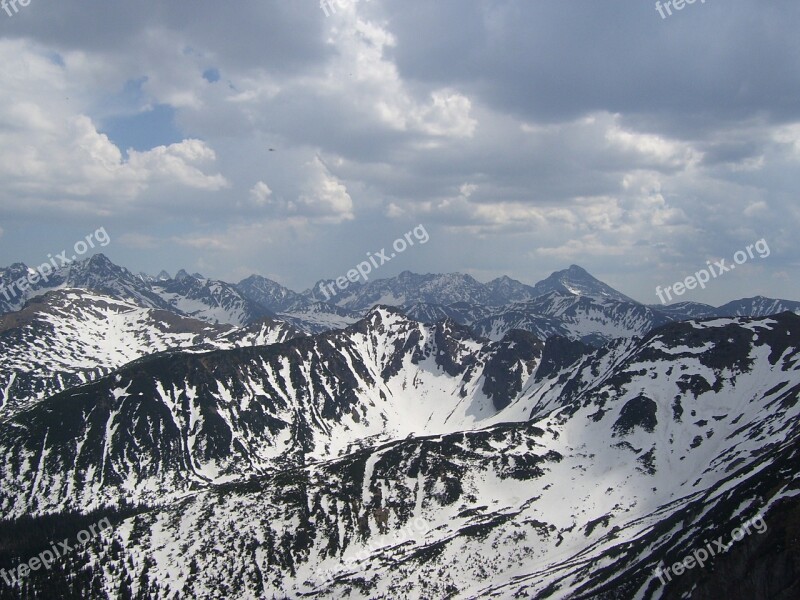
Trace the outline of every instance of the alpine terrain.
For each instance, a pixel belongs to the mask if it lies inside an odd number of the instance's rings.
[[[715,307],[690,303],[651,307],[630,299],[575,265],[530,287],[506,277],[484,284],[466,275],[402,275],[358,285],[330,301],[254,275],[234,285],[187,274],[134,275],[100,254],[64,269],[5,308],[0,325],[0,598],[580,598],[797,598],[800,533],[800,303],[758,297]],[[702,569],[672,569],[715,540],[727,540]],[[26,567],[58,540],[73,541],[46,570]],[[104,518],[111,525],[89,539],[79,539],[82,531]],[[731,531],[754,521],[764,527],[731,541]],[[18,263],[1,272],[12,277],[28,268]]]

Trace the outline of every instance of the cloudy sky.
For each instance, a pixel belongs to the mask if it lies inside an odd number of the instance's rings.
[[[706,0],[663,19],[650,0],[337,0],[324,11],[316,0],[159,0],[31,0],[28,6],[0,12],[0,264],[38,264],[102,226],[113,241],[102,251],[133,272],[186,269],[233,282],[256,272],[300,291],[323,277],[335,277],[421,223],[431,239],[406,251],[377,273],[381,278],[403,272],[466,272],[483,281],[505,274],[530,284],[575,262],[632,297],[655,304],[654,286],[667,285],[764,237],[771,251],[682,298],[715,304],[756,293],[800,300],[797,272],[800,243],[800,4],[795,0]]]

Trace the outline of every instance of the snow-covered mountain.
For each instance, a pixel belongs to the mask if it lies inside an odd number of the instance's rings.
[[[723,316],[718,313],[718,309],[710,305],[693,302],[680,302],[668,305],[650,305],[650,308],[669,315],[676,320],[682,320],[702,318],[708,318],[716,316]],[[724,315],[727,316],[766,316],[764,315]],[[784,312],[782,309],[776,312]]]
[[[96,254],[88,258],[62,266],[53,273],[31,285],[26,285],[24,290],[14,287],[16,295],[11,303],[0,304],[3,313],[21,309],[26,301],[52,289],[78,289],[91,290],[120,299],[130,300],[143,307],[170,310],[170,305],[150,288],[150,284],[128,270],[113,263],[103,254]],[[7,286],[23,275],[34,271],[20,262],[0,272],[2,284]]]
[[[325,303],[254,275],[235,286],[194,274],[135,275],[98,255],[66,267],[0,310],[0,491],[0,569],[16,565],[35,549],[16,540],[26,523],[75,538],[82,522],[100,514],[114,518],[114,529],[60,560],[57,569],[30,573],[23,584],[29,597],[115,598],[317,597],[390,598],[712,598],[723,587],[729,597],[792,597],[789,568],[777,574],[757,539],[714,561],[714,569],[662,583],[652,569],[679,561],[705,542],[758,513],[766,515],[772,548],[792,534],[785,524],[799,514],[797,471],[800,413],[800,303],[756,297],[716,308],[692,302],[651,307],[630,300],[574,265],[531,287],[506,277],[483,284],[466,275],[411,275],[355,285]],[[0,272],[3,278],[24,276],[29,268],[19,263]],[[19,596],[23,589],[0,582],[0,598]],[[773,557],[790,561],[791,552],[780,549]]]
[[[638,303],[621,301],[609,296],[590,296],[550,292],[531,301],[507,307],[470,324],[480,335],[496,339],[513,327],[536,332],[539,336],[559,335],[600,346],[616,338],[640,336],[674,319],[670,316]]]
[[[447,305],[428,303],[419,303],[403,306],[402,309],[410,318],[427,323],[433,323],[445,319],[452,319],[461,324],[467,325],[496,314],[501,313],[506,310],[512,310],[512,307],[501,307],[477,305],[464,302],[459,302]]]
[[[22,277],[27,278],[31,270],[23,263],[15,263],[7,267],[0,269],[0,314],[19,310],[30,296],[29,289],[19,290],[16,284]]]
[[[495,340],[500,339],[510,330],[517,329],[527,330],[543,340],[551,336],[560,336],[585,342],[599,347],[617,338],[627,338],[643,335],[655,328],[673,321],[691,319],[685,313],[685,309],[673,311],[664,311],[635,302],[621,301],[607,296],[590,296],[559,292],[549,292],[532,300],[501,306],[485,306],[457,303],[445,306],[433,304],[417,304],[403,308],[410,317],[427,322],[434,322],[443,318],[451,318],[461,324],[471,327],[479,335]]]
[[[485,285],[496,300],[503,304],[515,303],[530,300],[539,295],[533,287],[524,284],[507,276],[503,276],[487,282]]]
[[[562,295],[591,296],[610,299],[625,303],[636,303],[635,301],[597,279],[579,266],[573,264],[567,269],[553,273],[549,276],[532,287],[532,297],[541,296],[555,292]]]
[[[445,317],[475,327],[480,334],[499,340],[507,331],[516,328],[528,330],[538,336],[560,335],[600,345],[620,336],[640,335],[665,322],[716,316],[764,316],[790,310],[800,313],[800,303],[759,297],[735,301],[718,308],[698,303],[686,302],[665,306],[640,304],[595,278],[577,265],[555,273],[532,287],[504,276],[483,284],[464,274],[422,275],[404,272],[396,277],[354,284],[329,296],[320,292],[319,285],[300,294],[264,277],[253,275],[234,285],[181,271],[173,278],[163,270],[158,276],[136,275],[112,263],[101,253],[64,267],[45,282],[40,282],[16,297],[0,298],[0,314],[20,309],[26,300],[50,289],[78,288],[98,291],[118,299],[132,301],[145,308],[158,308],[209,322],[243,326],[266,317],[281,319],[308,334],[347,327],[379,304],[401,307],[410,317],[432,323]],[[0,271],[0,282],[15,280],[30,271],[24,264],[18,263]]]
[[[109,502],[154,500],[208,481],[220,482],[268,472],[276,467],[335,457],[355,446],[435,431],[458,431],[494,415],[498,407],[508,405],[537,366],[546,345],[524,332],[514,332],[498,344],[473,337],[470,331],[449,321],[430,326],[411,321],[394,309],[379,308],[348,329],[274,345],[202,354],[170,353],[136,361],[101,379],[47,399],[0,424],[0,448],[6,449],[6,472],[18,474],[0,484],[0,507],[8,514],[83,507],[99,507]],[[36,471],[40,493],[20,497],[13,491]],[[32,444],[47,448],[45,460],[34,466],[26,460]],[[52,447],[46,439],[52,422],[64,423]],[[28,424],[22,434],[15,424],[23,421]],[[67,481],[82,481],[77,487]]]
[[[212,323],[219,323],[243,326],[266,317],[275,317],[274,313],[265,307],[246,298],[232,285],[221,281],[202,278],[180,270],[172,280],[152,282],[152,290],[170,306],[175,312]]]
[[[647,306],[637,302],[619,300],[609,295],[583,295],[554,291],[524,302],[500,306],[484,306],[459,303],[444,306],[435,304],[416,304],[403,308],[409,316],[427,323],[446,318],[451,318],[459,323],[473,328],[477,334],[497,341],[512,329],[526,330],[543,339],[554,335],[582,341],[599,347],[615,339],[640,336],[667,323],[702,318],[738,316],[766,316],[788,311],[800,314],[800,302],[759,298],[735,301],[718,308],[698,303],[686,302],[668,306],[654,305]]]
[[[302,331],[313,334],[336,329],[341,329],[359,320],[365,312],[348,310],[330,302],[315,301],[312,296],[298,294],[275,282],[261,276],[253,275],[239,282],[235,287],[247,299],[275,312],[281,320],[290,323]]]
[[[431,323],[448,317],[475,328],[478,334],[497,340],[513,329],[525,329],[544,339],[554,334],[601,345],[617,337],[641,335],[667,322],[693,317],[679,311],[665,312],[636,302],[596,279],[574,264],[569,269],[555,273],[532,288],[508,277],[499,278],[483,285],[467,275],[417,275],[407,272],[393,278],[352,285],[329,300],[353,311],[363,311],[379,303],[400,307],[412,318]],[[304,294],[313,297],[318,296],[319,284]],[[301,318],[293,323],[302,328],[302,315],[291,314]]]
[[[319,282],[311,289],[303,293],[307,296],[322,301],[328,301],[353,310],[366,310],[378,304],[397,306],[408,306],[416,304],[443,304],[464,303],[487,306],[499,306],[528,301],[553,292],[564,294],[614,299],[620,302],[636,303],[631,299],[595,278],[579,266],[573,265],[568,269],[556,272],[532,287],[505,276],[483,284],[468,275],[457,273],[441,275],[437,274],[419,275],[406,271],[393,278],[378,279],[363,283],[350,284],[345,290],[336,289],[336,295],[321,292],[330,281]]]
[[[161,310],[142,307],[134,303],[98,293],[76,289],[64,289],[49,292],[30,301],[21,311],[0,316],[0,417],[27,407],[33,402],[53,395],[63,390],[95,380],[132,361],[155,353],[180,350],[201,351],[277,343],[299,336],[300,332],[286,323],[266,318],[241,329],[228,325],[214,325]]]
[[[313,301],[269,279],[256,275],[252,275],[236,284],[237,290],[246,298],[276,313],[284,312],[306,308],[311,305]]]
[[[800,302],[768,298],[761,296],[743,299],[730,302],[716,309],[715,314],[718,316],[766,316],[788,311],[800,314]]]
[[[96,381],[51,398],[0,423],[1,460],[0,503],[4,514],[29,514],[145,502],[136,515],[115,517],[114,527],[67,559],[59,574],[30,574],[26,589],[43,589],[61,579],[86,597],[221,598],[305,597],[324,598],[677,598],[690,592],[705,599],[727,581],[739,581],[739,599],[755,586],[777,592],[763,597],[791,598],[792,570],[773,568],[792,559],[789,519],[798,514],[798,453],[800,438],[800,317],[790,312],[763,318],[722,318],[668,324],[639,338],[621,339],[598,350],[558,337],[544,343],[527,332],[513,332],[493,343],[450,321],[425,326],[390,308],[377,308],[348,329],[270,346],[204,353],[172,353],[138,361]],[[768,535],[752,534],[706,569],[661,582],[654,570],[660,563],[672,564],[760,513],[766,515]]]
[[[27,300],[52,289],[80,289],[94,291],[120,300],[131,301],[144,308],[160,309],[210,322],[243,326],[266,317],[275,317],[274,313],[265,307],[244,297],[232,284],[204,278],[200,274],[190,275],[182,270],[171,279],[165,271],[154,277],[133,274],[128,270],[113,263],[103,254],[96,254],[88,258],[63,266],[48,277],[47,281],[41,280],[8,300],[4,298],[0,302],[0,314],[19,310]],[[0,271],[0,282],[14,281],[31,270],[23,264],[18,263]]]
[[[296,306],[278,314],[278,318],[292,325],[301,331],[311,334],[321,333],[327,331],[342,329],[360,320],[363,316],[363,312],[350,311],[328,303],[310,301],[305,304],[298,303]]]
[[[364,283],[351,283],[344,291],[335,287],[336,295],[330,295],[330,291],[326,294],[321,291],[329,281],[320,282],[312,288],[303,293],[308,297],[320,301],[326,301],[351,310],[367,310],[377,305],[403,306],[409,304],[425,302],[444,304],[456,302],[468,302],[476,304],[495,304],[502,303],[486,285],[482,284],[469,275],[456,273],[443,275],[435,274],[420,275],[405,271],[395,277],[386,279],[377,279]]]

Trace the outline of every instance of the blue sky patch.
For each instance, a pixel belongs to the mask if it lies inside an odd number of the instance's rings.
[[[184,137],[181,131],[175,124],[175,108],[165,104],[159,104],[148,110],[137,114],[112,117],[106,119],[102,130],[116,146],[126,153],[129,148],[139,151],[145,151],[160,145],[167,145],[182,141]]]
[[[208,68],[203,73],[203,78],[209,82],[214,83],[220,80],[220,74],[218,69],[214,68]]]

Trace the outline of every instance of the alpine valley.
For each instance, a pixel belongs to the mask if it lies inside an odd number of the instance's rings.
[[[465,274],[412,274],[355,284],[327,301],[315,287],[298,293],[256,274],[234,284],[186,273],[135,274],[98,254],[67,266],[13,297],[0,297],[0,519],[0,598],[179,599],[394,598],[701,599],[797,599],[800,587],[800,302],[759,297],[740,299],[719,307],[688,302],[665,306],[640,304],[574,265],[530,286],[504,276],[484,284]],[[702,568],[664,572],[716,538],[731,542]],[[63,539],[72,545],[50,566],[20,574],[20,566]],[[7,285],[31,271],[21,262],[0,270],[0,284]],[[100,535],[79,544],[78,533],[105,517],[113,524]],[[731,541],[731,532],[753,518],[763,518],[766,528]]]

